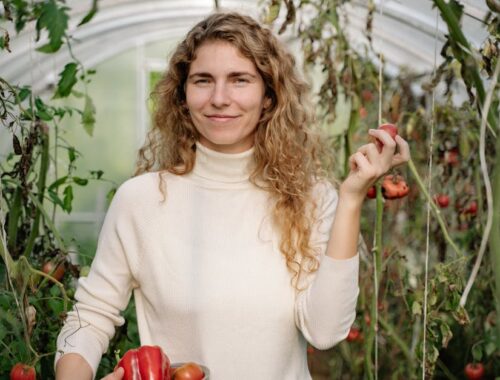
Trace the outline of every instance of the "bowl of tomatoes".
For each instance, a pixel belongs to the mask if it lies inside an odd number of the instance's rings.
[[[205,366],[194,362],[184,362],[180,363],[171,363],[170,368],[171,380],[210,380],[210,373],[209,369]]]

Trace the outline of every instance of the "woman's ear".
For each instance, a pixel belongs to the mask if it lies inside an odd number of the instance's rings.
[[[269,108],[272,104],[272,99],[270,97],[266,96],[265,95],[263,106],[264,110],[265,109]]]

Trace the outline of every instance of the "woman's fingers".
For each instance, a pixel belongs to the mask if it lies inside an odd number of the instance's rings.
[[[395,154],[392,160],[392,167],[398,166],[403,164],[409,161],[410,157],[410,151],[408,142],[402,138],[398,135],[394,138],[398,146],[398,153]]]
[[[377,174],[376,170],[362,151],[358,150],[357,152],[350,156],[349,161],[351,171],[355,172],[362,177],[368,180],[373,180],[377,178]]]
[[[393,152],[388,151],[392,148],[384,149],[380,152],[377,147],[374,143],[370,143],[362,146],[358,149],[358,152],[362,153],[368,160],[373,167],[376,177],[379,177],[390,169],[392,165]]]
[[[382,152],[385,150],[390,151],[388,152],[394,153],[395,150],[397,145],[396,143],[389,133],[381,129],[369,129],[368,134],[377,140],[379,140],[379,145],[381,142],[382,146]]]
[[[118,367],[113,373],[109,374],[100,380],[120,380],[123,378],[124,374],[124,370],[122,367]]]

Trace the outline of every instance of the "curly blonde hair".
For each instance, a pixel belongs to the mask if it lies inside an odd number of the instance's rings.
[[[326,145],[318,132],[312,129],[315,124],[314,112],[309,100],[309,87],[296,71],[294,58],[271,32],[250,17],[236,13],[217,13],[211,15],[193,27],[179,44],[171,57],[168,68],[154,90],[155,109],[152,128],[148,134],[146,143],[139,151],[136,175],[155,170],[182,175],[191,172],[195,163],[196,151],[195,143],[200,137],[192,122],[185,104],[186,100],[185,86],[191,62],[195,59],[197,50],[204,42],[220,40],[230,43],[238,49],[242,55],[254,63],[266,86],[265,94],[271,101],[271,105],[264,109],[256,129],[254,147],[255,170],[251,173],[250,181],[269,192],[275,201],[272,212],[273,222],[280,234],[280,249],[286,260],[286,265],[293,275],[292,284],[298,290],[299,279],[304,272],[315,272],[319,265],[317,254],[310,243],[315,203],[311,195],[314,183],[319,179],[327,177],[321,157]]]

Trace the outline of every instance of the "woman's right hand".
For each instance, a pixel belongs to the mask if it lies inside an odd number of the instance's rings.
[[[124,370],[122,367],[118,367],[114,372],[109,374],[100,380],[119,380],[123,379],[124,374]]]

